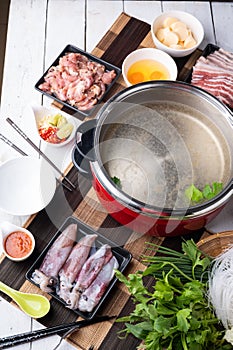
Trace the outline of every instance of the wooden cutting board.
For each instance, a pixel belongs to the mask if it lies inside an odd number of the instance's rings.
[[[52,201],[47,207],[32,218],[27,226],[36,238],[36,248],[32,256],[24,262],[14,263],[6,258],[2,259],[0,267],[0,280],[14,288],[26,292],[42,293],[39,289],[24,279],[26,272],[68,216],[73,215],[119,245],[124,247],[132,253],[133,258],[125,273],[133,273],[138,270],[145,269],[140,260],[141,254],[150,254],[144,243],[148,241],[178,249],[180,249],[182,238],[178,237],[166,239],[140,235],[119,224],[111,218],[99,203],[90,182],[79,174],[72,166],[67,175],[71,181],[77,185],[77,189],[71,193],[59,186]],[[101,58],[120,67],[126,55],[137,48],[148,47],[154,47],[149,24],[122,13],[98,44],[92,53]],[[124,340],[119,339],[117,332],[125,326],[121,323],[105,322],[105,324],[98,324],[82,329],[69,337],[69,341],[78,349],[88,349],[91,344],[95,343],[95,349],[103,350],[110,349],[135,349],[140,342],[131,336]],[[132,305],[129,293],[123,285],[119,283],[112,291],[100,311],[101,314],[107,314],[121,316],[129,314],[132,309]],[[47,326],[55,325],[66,322],[71,322],[77,319],[77,315],[72,311],[66,308],[56,300],[51,299],[51,310],[48,315],[38,321]],[[190,57],[176,60],[179,70],[178,80],[185,80],[194,64],[202,51],[198,50]],[[123,78],[121,77],[108,94],[107,99],[125,87]],[[200,239],[203,231],[193,233],[192,237],[196,242]],[[11,301],[7,296],[1,294],[6,300]],[[186,235],[186,239],[191,238]]]

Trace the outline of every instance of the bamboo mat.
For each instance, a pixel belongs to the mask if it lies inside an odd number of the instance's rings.
[[[76,191],[70,192],[64,190],[61,186],[57,188],[54,198],[48,206],[34,217],[28,224],[28,228],[34,235],[36,239],[36,248],[32,256],[26,261],[19,263],[14,263],[6,258],[1,260],[0,280],[14,288],[27,292],[43,293],[39,289],[24,279],[26,272],[68,216],[73,215],[119,245],[124,247],[132,253],[133,258],[124,274],[133,273],[138,270],[143,270],[144,266],[140,262],[141,254],[151,254],[146,249],[145,241],[149,241],[176,249],[180,249],[182,237],[166,238],[166,239],[140,235],[119,224],[111,218],[99,203],[92,188],[90,181],[82,177],[72,166],[67,177],[78,186]],[[122,13],[102,39],[92,53],[101,58],[120,67],[125,56],[133,50],[143,47],[154,47],[150,31],[150,25],[137,19]],[[78,349],[87,350],[91,344],[95,344],[95,350],[118,349],[116,350],[135,349],[140,342],[132,336],[123,340],[119,339],[117,332],[125,326],[111,321],[90,326],[70,336],[68,340]],[[129,314],[133,307],[128,291],[122,284],[118,283],[111,292],[99,313],[121,316]],[[51,301],[51,309],[48,315],[38,321],[47,326],[55,325],[66,322],[71,322],[77,319],[77,315],[72,311],[66,308],[56,300],[48,296]],[[176,60],[179,70],[179,80],[185,80],[195,62],[202,52],[198,50],[190,57]],[[125,87],[121,76],[109,93],[108,98]],[[201,238],[203,231],[193,233],[192,237],[196,242]],[[1,294],[6,300],[11,301],[7,296]],[[189,240],[189,236],[184,236]]]

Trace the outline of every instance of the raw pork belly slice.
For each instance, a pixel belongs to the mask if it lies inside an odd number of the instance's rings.
[[[220,48],[206,57],[201,56],[197,61],[193,69],[191,84],[202,88],[208,92],[215,96],[224,103],[233,109],[233,53],[228,52]]]

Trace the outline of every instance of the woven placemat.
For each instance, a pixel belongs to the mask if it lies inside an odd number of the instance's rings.
[[[76,168],[71,168],[67,175],[71,181],[77,185],[77,190],[70,192],[66,191],[61,186],[57,188],[54,198],[48,206],[29,221],[27,227],[34,235],[36,239],[36,248],[32,256],[26,261],[19,263],[14,263],[4,257],[1,261],[0,280],[14,288],[27,292],[43,293],[39,289],[24,279],[26,272],[68,216],[73,215],[119,245],[124,247],[132,253],[133,258],[125,273],[131,273],[145,268],[140,261],[141,254],[151,254],[146,248],[145,242],[149,241],[179,250],[181,246],[182,237],[166,238],[166,239],[140,235],[119,224],[109,216],[99,203],[89,181],[78,174]],[[130,52],[140,47],[154,47],[149,24],[122,13],[91,53],[105,60],[120,67],[125,56]],[[119,340],[117,332],[125,326],[120,323],[106,322],[103,324],[97,324],[83,329],[69,337],[69,341],[78,349],[88,349],[93,342],[96,349],[102,350],[111,349],[123,350],[136,348],[139,342],[136,338],[130,336],[123,340]],[[129,294],[124,286],[119,283],[112,290],[100,312],[102,314],[113,314],[119,316],[127,315],[133,307]],[[77,315],[52,298],[51,303],[51,309],[48,315],[38,321],[47,327],[65,322],[71,322],[77,319]],[[176,60],[179,70],[179,79],[183,80],[201,53],[198,49],[192,56]],[[109,93],[107,99],[125,87],[123,79],[121,76]],[[203,231],[199,231],[191,236],[197,241],[201,238]],[[7,296],[1,294],[6,300],[11,301]]]

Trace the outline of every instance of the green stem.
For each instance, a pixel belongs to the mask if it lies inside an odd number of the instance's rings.
[[[157,252],[164,253],[169,253],[169,255],[171,255],[179,257],[183,257],[183,254],[179,252],[169,248],[158,245],[155,244],[150,242],[146,242],[147,245],[157,248]],[[154,249],[149,249],[152,250]]]
[[[143,256],[142,254],[141,259],[144,261],[152,262],[163,261],[173,261],[180,262],[184,264],[191,264],[192,262],[188,259],[180,257],[174,256],[162,256],[158,255],[154,256]]]
[[[184,273],[183,272],[183,271],[178,268],[175,264],[171,263],[165,263],[165,265],[169,265],[178,272],[184,277],[188,280],[191,281],[193,281],[193,279],[189,277],[189,276]]]
[[[183,350],[188,350],[187,344],[185,340],[185,335],[183,334],[181,334],[181,341],[183,348]]]
[[[202,325],[203,323],[206,324],[214,324],[219,323],[219,320],[216,318],[212,319],[202,321]]]

